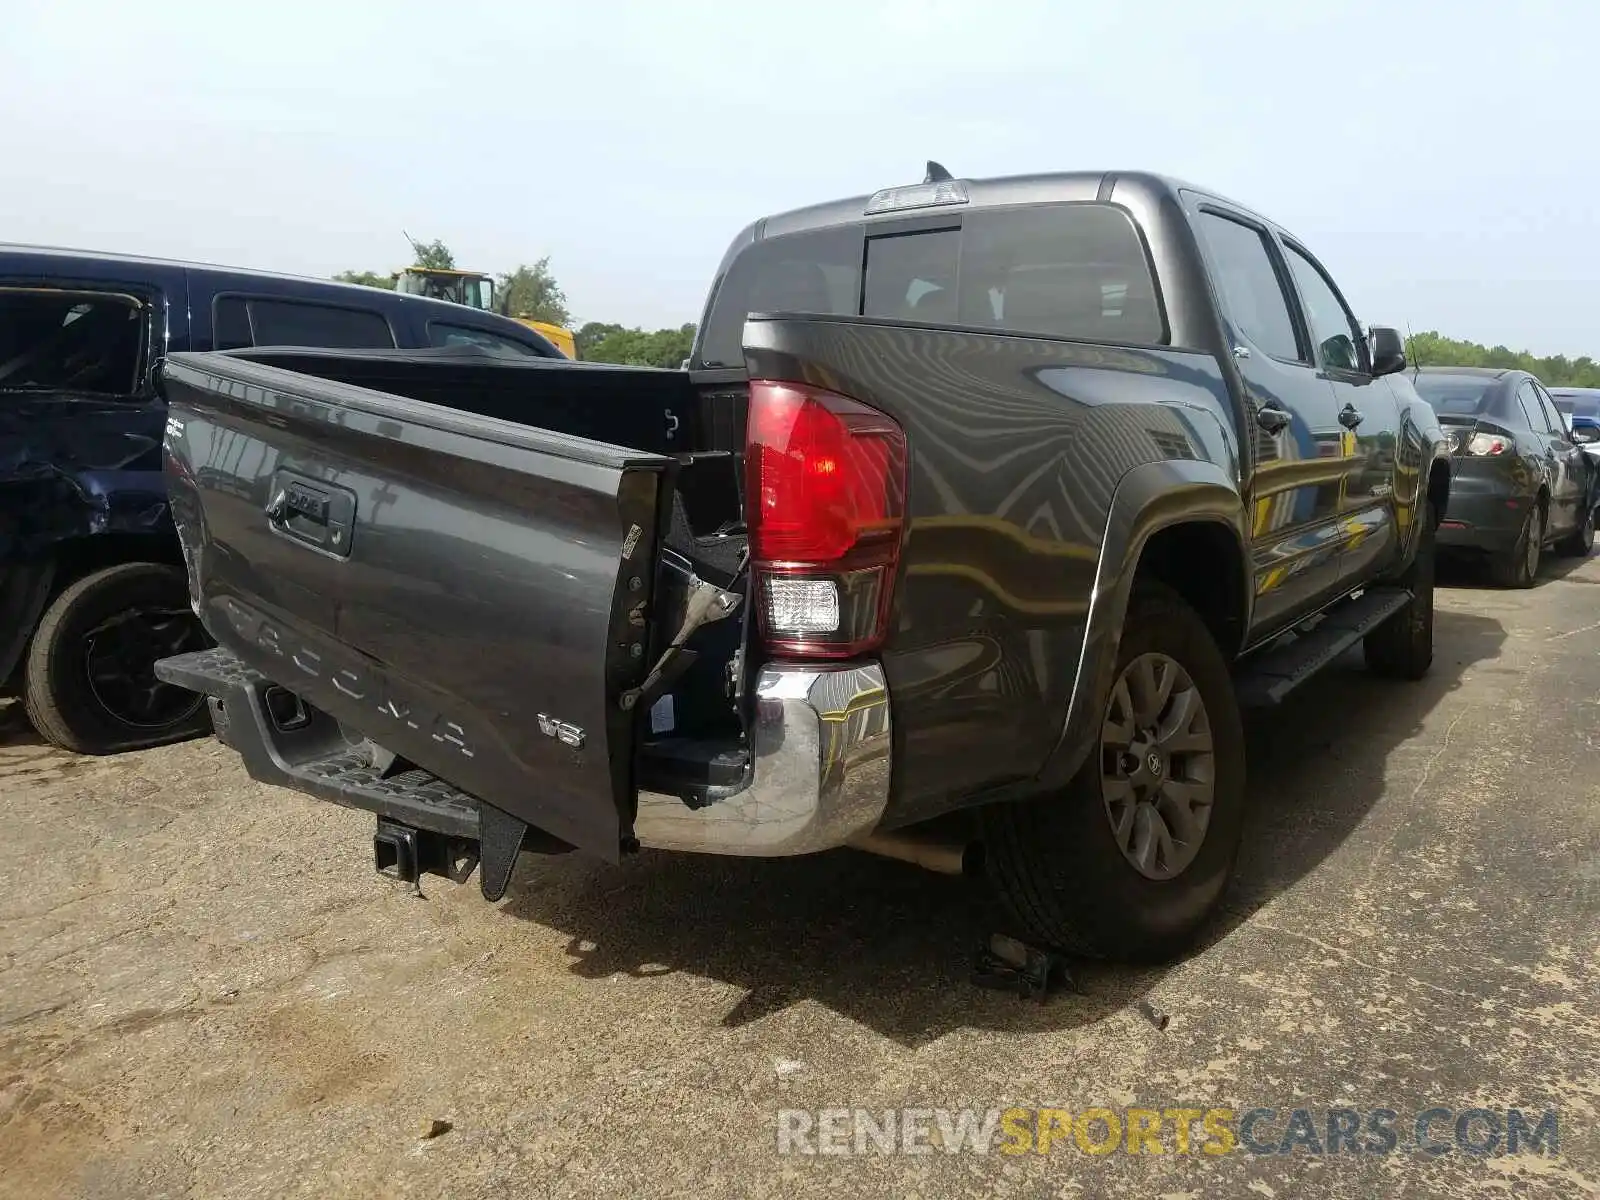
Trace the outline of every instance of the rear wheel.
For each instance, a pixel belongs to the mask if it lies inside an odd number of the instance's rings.
[[[80,753],[105,754],[162,744],[206,733],[210,724],[204,697],[158,680],[153,672],[156,660],[210,645],[190,606],[184,573],[175,567],[150,563],[126,563],[97,571],[70,585],[49,605],[31,640],[24,669],[23,692],[27,716],[39,734],[57,746]]]
[[[998,897],[1027,937],[1065,951],[1091,957],[1143,960],[1168,958],[1188,942],[1223,893],[1237,850],[1243,816],[1245,767],[1242,727],[1226,662],[1198,614],[1169,590],[1153,588],[1135,593],[1124,628],[1113,687],[1102,708],[1098,746],[1062,793],[1024,802],[991,806],[983,812],[987,870]]]
[[[1595,513],[1593,508],[1589,506],[1584,513],[1578,528],[1556,546],[1559,553],[1570,556],[1587,557],[1593,548],[1595,532]]]
[[[1512,548],[1494,559],[1491,566],[1495,581],[1501,586],[1511,588],[1531,588],[1535,583],[1541,555],[1544,532],[1544,516],[1542,507],[1536,503],[1530,505],[1521,531]]]
[[[1363,650],[1368,668],[1382,676],[1411,680],[1420,679],[1430,668],[1433,655],[1434,597],[1437,517],[1431,501],[1425,507],[1414,559],[1398,582],[1412,592],[1412,599],[1364,639]]]

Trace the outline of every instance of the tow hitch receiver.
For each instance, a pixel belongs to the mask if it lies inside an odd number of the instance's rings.
[[[435,874],[458,883],[464,882],[479,863],[478,846],[471,841],[417,828],[379,816],[374,837],[374,864],[378,873],[410,885],[417,891],[422,873]]]

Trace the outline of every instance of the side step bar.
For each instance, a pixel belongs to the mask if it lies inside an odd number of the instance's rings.
[[[1401,588],[1370,588],[1355,599],[1344,602],[1324,614],[1309,630],[1288,635],[1282,643],[1248,658],[1236,674],[1236,693],[1241,707],[1267,707],[1281,702],[1293,689],[1325,667],[1411,601],[1411,592]]]
[[[487,900],[503,897],[520,850],[554,839],[419,768],[410,767],[369,742],[352,745],[341,726],[326,714],[305,705],[297,697],[254,671],[226,649],[216,648],[160,660],[155,671],[161,680],[208,695],[216,738],[240,754],[250,777],[378,815],[374,862],[379,871],[413,884],[424,870],[463,882],[475,863],[480,867],[480,887]]]

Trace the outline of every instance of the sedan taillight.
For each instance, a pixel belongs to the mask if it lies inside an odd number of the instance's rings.
[[[1463,448],[1463,453],[1474,456],[1494,456],[1511,452],[1515,446],[1511,439],[1501,435],[1483,432],[1477,432],[1468,438]]]

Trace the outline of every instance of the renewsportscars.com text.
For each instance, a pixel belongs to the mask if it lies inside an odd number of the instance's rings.
[[[1559,1154],[1559,1121],[1556,1111],[1435,1106],[1409,1112],[1388,1108],[1223,1107],[1175,1106],[1070,1109],[1049,1107],[868,1109],[862,1108],[783,1109],[777,1113],[776,1146],[779,1155],[866,1155],[958,1153],[1129,1155],[1308,1155],[1463,1154],[1479,1157],[1524,1154]]]

